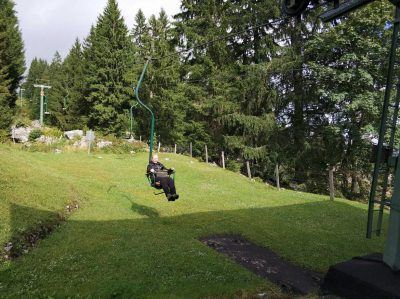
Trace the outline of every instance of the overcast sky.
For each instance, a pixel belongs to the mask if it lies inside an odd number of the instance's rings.
[[[108,0],[15,0],[16,5],[16,9],[20,23],[20,27],[25,45],[27,67],[29,67],[30,61],[35,57],[43,58],[50,61],[56,51],[59,51],[64,59],[77,36],[81,41],[88,35],[91,25],[95,23],[98,15],[102,12]],[[161,8],[164,8],[169,16],[176,14],[179,10],[180,4],[180,0],[118,0],[119,6],[127,24],[131,30],[134,21],[134,17],[139,7],[143,10],[146,16],[153,14],[158,14]]]

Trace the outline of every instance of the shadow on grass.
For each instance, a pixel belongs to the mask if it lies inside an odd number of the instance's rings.
[[[330,265],[360,255],[381,251],[382,239],[368,240],[364,238],[366,211],[340,202],[321,201],[289,206],[222,211],[203,212],[171,217],[160,217],[156,210],[132,202],[132,210],[150,218],[130,220],[98,221],[69,221],[49,237],[39,242],[37,247],[22,259],[13,262],[0,273],[0,288],[2,293],[14,297],[28,296],[83,297],[162,297],[174,295],[180,297],[231,297],[239,291],[254,290],[266,287],[265,282],[198,241],[199,237],[216,234],[233,233],[242,235],[255,243],[269,248],[284,258],[298,265],[325,272]],[[18,222],[19,217],[42,217],[43,211],[13,205],[10,225]]]
[[[117,189],[118,185],[111,185],[108,189],[107,193],[110,193],[111,190],[118,193],[119,195],[128,200],[131,204],[131,210],[136,213],[140,214],[140,215],[149,217],[150,218],[158,218],[160,215],[158,211],[156,209],[135,203],[131,196],[126,194],[122,192]]]
[[[156,209],[142,205],[132,202],[131,210],[141,215],[146,216],[150,218],[158,218],[160,215],[158,211]]]

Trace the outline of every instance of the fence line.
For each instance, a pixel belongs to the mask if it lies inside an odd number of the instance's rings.
[[[296,174],[304,174],[308,176],[311,175],[326,177],[328,178],[327,187],[327,191],[329,191],[330,200],[334,200],[335,194],[335,189],[334,172],[333,168],[324,173],[323,172],[303,171],[296,171]],[[173,148],[166,147],[162,148],[159,142],[159,151],[163,150],[166,152],[170,152],[176,154],[180,154],[187,155],[193,157],[194,153],[193,148],[193,144],[194,143],[190,142],[188,147],[183,146],[183,147],[175,143]],[[281,180],[282,174],[280,170],[279,164],[276,164],[272,174],[266,175],[271,179],[266,179],[266,183],[268,184],[272,182],[278,190],[281,190]],[[246,160],[244,163],[246,172],[249,179],[253,179],[251,168],[251,164],[249,160]],[[219,167],[226,169],[226,156],[225,151],[221,151]],[[204,156],[201,154],[205,159],[205,163],[209,164],[210,160],[207,143],[204,146]],[[292,177],[291,181],[295,182],[298,181],[302,181]]]

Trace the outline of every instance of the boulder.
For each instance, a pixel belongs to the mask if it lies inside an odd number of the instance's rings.
[[[77,141],[72,145],[75,147],[81,149],[87,149],[88,147],[88,140],[87,142],[85,138],[81,138],[83,139]]]
[[[39,120],[35,120],[31,122],[31,127],[35,129],[40,129],[42,127]]]
[[[37,142],[41,142],[47,145],[50,145],[56,142],[57,142],[56,138],[48,136],[45,136],[43,135],[41,136],[37,139],[36,140]]]
[[[100,140],[97,144],[97,148],[101,149],[107,147],[112,146],[113,143],[110,141]]]
[[[16,142],[20,142],[23,143],[28,142],[29,138],[29,135],[32,130],[32,128],[27,127],[29,128],[20,127],[18,128],[12,127],[11,133],[12,137],[12,139],[16,141]]]
[[[77,137],[82,138],[83,136],[83,131],[81,130],[71,130],[73,131],[68,131],[64,132],[64,136],[68,139],[71,140]]]

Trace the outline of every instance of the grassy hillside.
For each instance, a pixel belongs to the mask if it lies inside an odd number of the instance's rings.
[[[366,205],[342,200],[330,202],[327,197],[291,191],[278,191],[259,183],[251,182],[244,177],[182,156],[169,154],[161,155],[162,163],[177,168],[177,185],[181,198],[176,202],[167,202],[163,196],[154,196],[144,177],[147,154],[125,155],[70,153],[57,154],[24,152],[5,146],[0,146],[0,242],[4,244],[50,219],[58,219],[70,202],[77,202],[80,207],[66,222],[29,252],[11,262],[3,260],[0,270],[0,293],[10,297],[35,296],[152,297],[192,297],[246,295],[262,290],[277,295],[275,287],[215,252],[198,241],[198,237],[220,233],[239,233],[256,243],[270,248],[294,263],[318,271],[326,271],[329,265],[355,256],[383,250],[383,239],[365,240]]]

